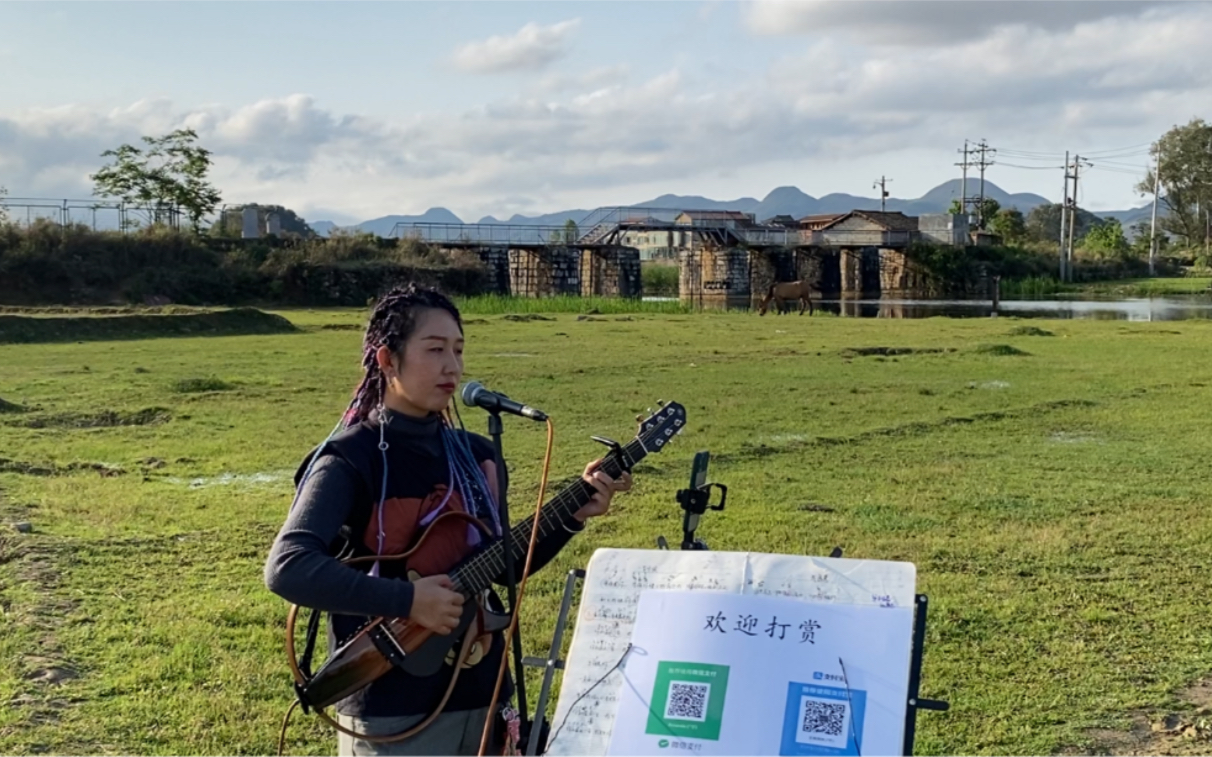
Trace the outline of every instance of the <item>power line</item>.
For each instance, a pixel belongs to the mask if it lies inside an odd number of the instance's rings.
[[[1063,168],[1063,166],[1048,165],[1046,166],[1025,166],[1000,162],[998,166],[1030,170],[1055,170],[1058,168]]]

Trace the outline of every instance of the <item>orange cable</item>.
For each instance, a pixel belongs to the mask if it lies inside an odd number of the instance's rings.
[[[512,616],[510,625],[506,632],[502,657],[492,699],[489,706],[478,755],[484,757],[486,750],[489,736],[494,719],[493,713],[497,704],[505,675],[507,674],[511,640],[516,630],[520,615],[519,611],[525,591],[538,534],[540,518],[548,479],[554,438],[554,426],[550,418],[547,418],[547,443],[542,472],[539,493],[532,524],[532,531],[517,597],[511,612]],[[499,480],[503,480],[504,472],[498,472]],[[509,528],[509,524],[504,525]]]

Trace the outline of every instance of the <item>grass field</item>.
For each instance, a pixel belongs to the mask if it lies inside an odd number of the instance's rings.
[[[661,397],[685,404],[690,426],[677,442],[637,470],[635,487],[530,584],[524,612],[527,653],[543,654],[566,570],[583,565],[596,547],[652,547],[657,534],[678,535],[680,510],[674,500],[696,449],[712,450],[711,478],[729,485],[729,510],[706,515],[700,533],[714,549],[821,555],[840,544],[848,557],[912,561],[932,605],[921,695],[951,701],[951,712],[919,715],[918,753],[1007,754],[1208,751],[1207,730],[1199,730],[1197,685],[1212,673],[1212,624],[1206,608],[1212,565],[1212,510],[1205,476],[1212,453],[1212,324],[976,319],[890,320],[732,314],[543,315],[543,319],[509,320],[486,308],[468,319],[467,375],[545,409],[557,423],[553,480],[577,474],[599,451],[590,434],[631,439],[635,417]],[[291,499],[290,477],[301,456],[330,431],[356,380],[363,312],[289,311],[299,333],[1,346],[0,359],[0,703],[0,753],[271,754],[292,693],[281,641],[286,605],[262,587],[262,564]],[[507,418],[506,448],[513,466],[513,513],[533,507],[544,439],[540,425]],[[290,753],[334,754],[335,734],[297,713],[287,742]],[[1150,722],[1194,722],[1194,740],[1148,741]],[[463,413],[471,430],[485,431],[483,414]],[[34,532],[20,535],[5,524],[29,520]]]
[[[1164,277],[1091,282],[1075,285],[1077,291],[1091,294],[1125,296],[1152,296],[1175,295],[1207,294],[1212,286],[1212,278],[1192,276],[1168,278]]]

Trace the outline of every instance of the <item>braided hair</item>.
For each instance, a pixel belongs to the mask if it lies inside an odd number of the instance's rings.
[[[455,320],[461,333],[463,329],[460,313],[452,301],[438,290],[411,283],[405,287],[395,287],[380,299],[371,314],[364,337],[362,363],[365,374],[344,417],[345,426],[349,427],[367,419],[372,411],[380,405],[385,395],[386,379],[378,364],[376,354],[379,348],[385,346],[393,353],[400,353],[416,329],[420,314],[424,309],[441,309],[449,313]]]

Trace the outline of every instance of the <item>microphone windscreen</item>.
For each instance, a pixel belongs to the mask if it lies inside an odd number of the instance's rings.
[[[476,406],[475,401],[476,395],[480,392],[483,387],[481,383],[477,381],[473,381],[466,384],[463,389],[461,395],[463,401],[466,406],[472,407]]]

